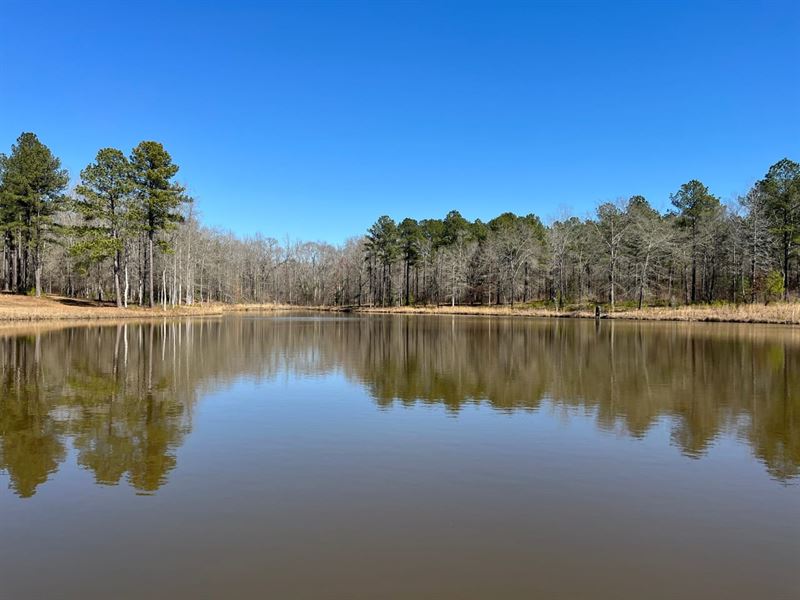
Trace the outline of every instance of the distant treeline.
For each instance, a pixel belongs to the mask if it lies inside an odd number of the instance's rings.
[[[119,304],[187,304],[204,301],[342,305],[440,303],[547,303],[559,306],[590,303],[626,304],[683,304],[720,301],[759,302],[796,297],[800,289],[800,163],[781,159],[743,196],[726,206],[698,180],[690,180],[669,196],[673,209],[662,215],[642,195],[599,205],[593,219],[563,218],[546,226],[536,215],[503,214],[487,222],[466,220],[455,210],[442,219],[396,221],[384,215],[362,236],[337,247],[323,242],[284,242],[262,236],[242,237],[201,226],[183,186],[174,181],[179,168],[160,143],[142,142],[128,154],[113,148],[100,149],[94,161],[81,171],[78,184],[68,192],[69,176],[56,156],[31,133],[22,133],[8,155],[0,155],[0,231],[3,236],[2,289],[21,293],[49,293],[114,300]]]

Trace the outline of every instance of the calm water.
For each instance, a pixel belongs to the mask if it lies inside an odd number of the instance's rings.
[[[612,323],[435,317],[255,316],[189,321],[0,332],[0,598],[268,597],[273,598],[796,598],[800,587],[800,329],[759,326]]]

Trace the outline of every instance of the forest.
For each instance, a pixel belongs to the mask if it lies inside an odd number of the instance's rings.
[[[56,156],[32,133],[22,133],[7,153],[0,155],[0,232],[3,238],[2,289],[7,292],[33,295],[50,294],[112,302],[121,307],[131,304],[166,307],[204,302],[358,306],[469,304],[548,305],[556,308],[600,304],[611,308],[719,303],[757,303],[796,299],[800,292],[800,164],[785,158],[770,166],[745,195],[724,203],[700,181],[692,178],[670,194],[671,209],[662,214],[642,195],[599,204],[591,218],[568,216],[546,223],[534,214],[503,213],[488,222],[467,220],[455,209],[442,218],[397,220],[382,215],[365,233],[338,246],[319,241],[283,241],[260,235],[244,237],[202,225],[196,204],[176,177],[180,169],[161,143],[144,140],[129,152],[104,147],[73,181]]]

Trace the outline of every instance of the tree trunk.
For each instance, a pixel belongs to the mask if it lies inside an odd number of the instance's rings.
[[[153,308],[155,303],[154,294],[154,280],[153,273],[154,269],[153,256],[153,234],[152,230],[148,232],[147,266],[148,288],[148,295],[149,307]]]
[[[409,290],[410,288],[409,283],[410,265],[408,260],[406,260],[405,265],[405,302],[406,306],[410,306]]]
[[[20,270],[19,285],[21,289],[17,290],[21,293],[26,293],[30,288],[29,283],[28,262],[29,240],[28,236],[20,236],[23,238],[20,247]]]
[[[193,290],[194,284],[191,259],[191,231],[189,231],[187,237],[186,264],[186,305],[193,305]],[[191,219],[191,212],[190,217]]]
[[[8,270],[6,284],[6,291],[17,293],[18,268],[17,259],[18,261],[17,247],[15,241],[15,236],[11,235],[9,238],[9,251],[7,259],[8,263]]]
[[[674,303],[673,296],[673,265],[670,261],[668,272],[668,296],[669,306],[672,307]]]
[[[615,308],[615,274],[615,259],[612,255],[610,274],[609,276],[610,282],[610,299],[611,311],[614,312]]]
[[[643,300],[645,284],[647,277],[647,272],[649,264],[649,252],[645,258],[644,264],[642,270],[639,288],[638,306],[638,310],[641,310],[643,306]]]
[[[144,293],[145,267],[146,253],[144,247],[143,238],[140,234],[138,237],[138,246],[137,261],[138,273],[137,288],[138,302],[139,306],[143,306],[144,302]]]
[[[178,262],[179,250],[176,249],[174,256],[173,263],[173,273],[172,290],[171,303],[173,307],[176,306],[176,300],[179,304],[180,300],[180,293],[178,285]]]
[[[126,258],[124,272],[124,307],[126,308],[128,307],[129,285],[129,280],[128,263]]]
[[[116,305],[120,309],[123,305],[123,300],[121,292],[120,277],[121,255],[121,251],[118,249],[115,253],[113,267],[115,291]]]
[[[791,241],[788,233],[784,233],[784,241],[783,248],[784,252],[783,261],[783,280],[784,285],[783,296],[784,301],[788,300],[789,276],[789,262]]]
[[[7,235],[4,239],[3,252],[3,287],[4,291],[8,292],[8,270],[8,240]]]
[[[34,274],[35,278],[35,294],[36,298],[41,297],[41,279],[42,269],[41,265],[37,264],[35,268]]]
[[[751,304],[754,304],[756,300],[756,286],[755,282],[756,274],[756,248],[755,235],[754,240],[752,247],[751,266],[751,289],[750,298]]]
[[[41,297],[41,276],[42,272],[41,257],[41,247],[37,244],[35,248],[34,255],[34,275],[35,295],[37,298]]]
[[[12,289],[15,293],[19,292],[19,248],[18,244],[14,244],[14,246],[12,249],[12,271],[11,275],[12,285],[11,284]]]
[[[451,306],[455,308],[456,286],[456,271],[455,262],[453,263],[452,274],[452,295]]]
[[[690,299],[692,305],[696,302],[696,273],[697,269],[696,258],[696,249],[693,243],[692,251],[691,272],[691,282]]]

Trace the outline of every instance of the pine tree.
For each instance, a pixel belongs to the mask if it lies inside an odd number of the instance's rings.
[[[0,201],[5,228],[12,238],[13,250],[12,278],[16,291],[23,291],[30,288],[30,272],[28,262],[32,263],[36,296],[41,296],[41,278],[44,247],[57,227],[56,217],[64,201],[63,192],[68,182],[68,172],[61,168],[60,160],[32,133],[22,133],[12,147],[11,154],[3,159],[2,180],[0,184]]]
[[[688,231],[691,248],[691,282],[690,299],[691,303],[696,303],[697,273],[698,255],[707,233],[707,225],[721,211],[721,205],[718,198],[710,193],[707,187],[698,180],[691,180],[681,186],[678,192],[670,196],[672,203],[679,210],[678,225]]]
[[[388,298],[389,303],[393,305],[392,280],[392,265],[399,252],[399,233],[395,221],[385,215],[379,218],[369,230],[366,241],[366,249],[369,256],[380,263],[382,270],[379,290],[380,292],[381,305],[385,306]]]
[[[121,308],[123,304],[120,281],[122,254],[130,229],[130,197],[133,190],[132,170],[129,162],[121,151],[113,148],[104,148],[97,152],[96,162],[87,166],[81,173],[81,183],[76,188],[76,197],[73,204],[75,209],[84,219],[85,223],[77,228],[81,241],[75,246],[74,251],[92,262],[101,262],[113,257],[113,270],[116,304]]]
[[[790,260],[795,249],[800,243],[800,164],[788,159],[784,159],[771,166],[765,178],[759,182],[758,187],[765,196],[766,208],[771,224],[771,230],[778,240],[782,253],[781,259],[783,275],[783,293],[784,299],[788,299],[789,279],[789,268]]]
[[[181,204],[189,200],[184,194],[184,188],[171,180],[179,170],[178,166],[172,162],[172,158],[160,143],[152,141],[143,141],[133,150],[130,160],[132,168],[134,184],[134,192],[138,200],[138,209],[142,227],[147,237],[146,263],[145,268],[147,280],[148,300],[150,308],[154,306],[154,246],[159,235],[174,228],[183,218],[179,211]],[[159,240],[160,247],[165,250],[168,246],[164,240]]]
[[[405,218],[399,225],[399,232],[402,255],[405,266],[405,275],[404,279],[405,287],[405,297],[404,301],[406,306],[410,305],[410,268],[416,265],[419,258],[420,231],[418,222],[410,218]]]

